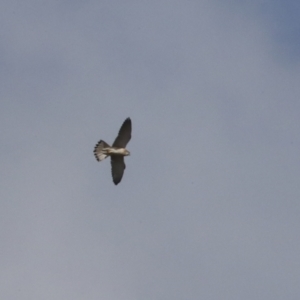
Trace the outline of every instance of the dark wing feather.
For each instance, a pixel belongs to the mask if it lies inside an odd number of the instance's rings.
[[[113,181],[116,186],[121,180],[123,176],[124,171],[126,167],[125,163],[124,162],[124,157],[122,156],[116,155],[112,155],[111,158],[111,168]]]
[[[123,123],[119,131],[119,133],[113,144],[113,147],[124,148],[125,148],[128,142],[130,141],[131,137],[132,126],[131,119],[129,118],[127,118]]]

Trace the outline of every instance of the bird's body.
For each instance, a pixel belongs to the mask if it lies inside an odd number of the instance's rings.
[[[124,148],[120,148],[113,147],[109,148],[106,150],[109,156],[110,155],[120,155],[125,156],[129,155],[128,152],[128,150]]]
[[[127,118],[122,125],[119,131],[119,133],[112,146],[101,140],[97,143],[94,149],[94,154],[97,160],[100,161],[104,160],[106,157],[110,156],[111,158],[112,173],[113,181],[116,185],[121,181],[126,166],[124,162],[124,156],[130,155],[130,152],[125,148],[127,144],[131,138],[131,132],[132,128],[131,119]]]

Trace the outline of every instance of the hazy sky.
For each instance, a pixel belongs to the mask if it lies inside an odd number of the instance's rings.
[[[72,300],[88,299],[131,300],[265,300],[300,299],[300,136],[300,2],[283,0],[219,1],[215,0],[89,1],[24,1],[2,0],[0,4],[0,104],[1,169],[0,175],[0,299],[51,300],[55,299]],[[126,159],[127,167],[122,181],[117,187],[112,182],[109,159],[98,163],[93,156],[94,145],[102,138],[109,143],[113,141],[122,123],[129,116],[133,123],[132,139],[128,145],[131,156]]]

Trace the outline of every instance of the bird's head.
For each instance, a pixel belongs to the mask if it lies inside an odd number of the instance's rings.
[[[125,156],[129,156],[130,154],[130,153],[126,148],[125,150]]]

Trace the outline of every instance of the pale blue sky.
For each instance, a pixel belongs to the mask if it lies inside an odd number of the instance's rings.
[[[0,31],[1,37],[0,60],[1,99],[0,122],[1,151],[0,190],[0,298],[8,300],[144,299],[267,300],[298,299],[300,295],[300,242],[299,238],[300,188],[299,130],[300,126],[299,4],[295,1],[232,1],[30,1],[1,1],[0,6]],[[127,168],[121,183],[117,187],[112,183],[109,160],[98,163],[93,156],[93,148],[98,140],[113,141],[121,124],[129,116],[133,123],[132,141],[127,145],[132,155],[126,159]]]

